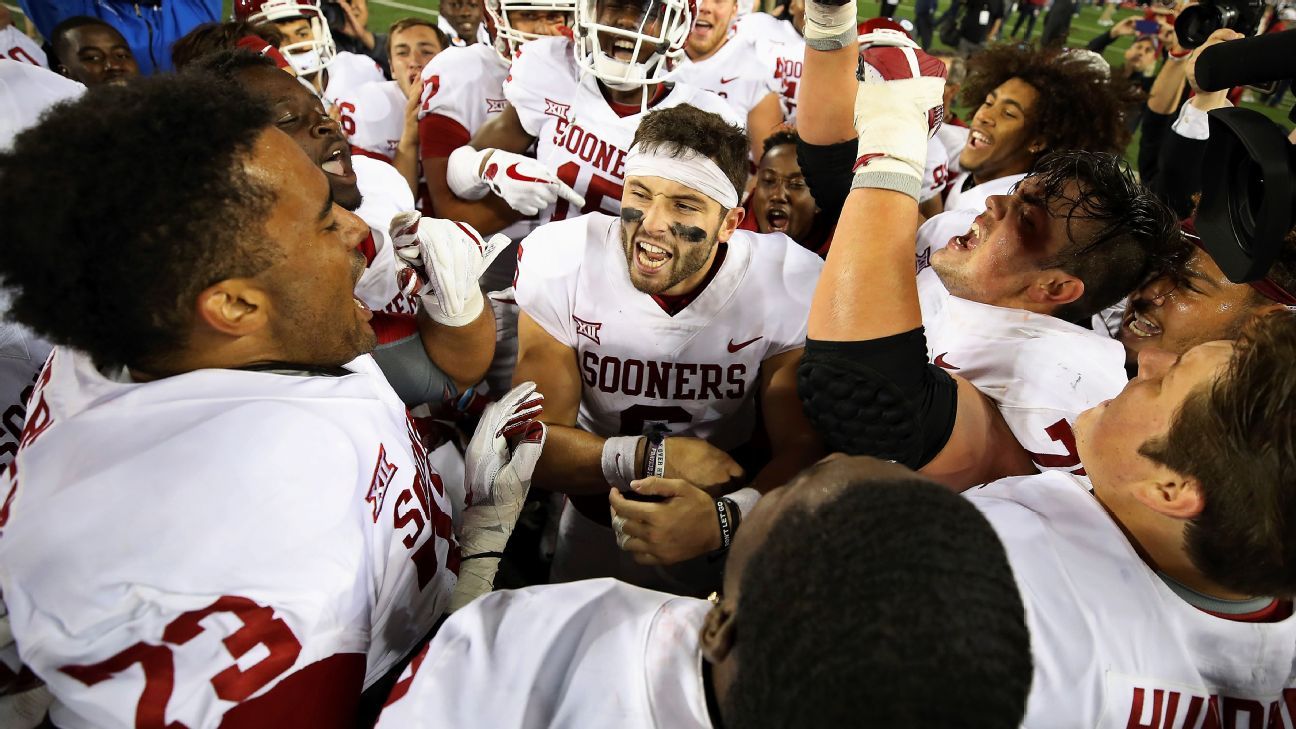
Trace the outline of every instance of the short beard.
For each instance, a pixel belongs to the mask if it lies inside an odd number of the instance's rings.
[[[675,255],[666,265],[671,268],[664,285],[648,289],[635,278],[636,265],[635,261],[636,245],[628,233],[624,224],[620,226],[622,241],[627,263],[627,272],[631,282],[637,290],[650,295],[655,295],[673,287],[695,274],[706,265],[717,242],[718,233],[724,217],[706,237],[704,241],[696,243],[688,242],[683,243],[681,255]],[[681,237],[676,231],[676,239]]]

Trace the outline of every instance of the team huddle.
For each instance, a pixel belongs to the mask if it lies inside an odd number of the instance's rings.
[[[793,0],[783,20],[731,0],[486,0],[483,9],[443,3],[441,23],[403,19],[377,40],[383,59],[339,48],[317,0],[236,0],[233,21],[199,25],[171,45],[175,71],[141,76],[127,39],[102,19],[73,17],[48,32],[48,50],[1,28],[0,109],[0,281],[5,302],[0,327],[0,725],[18,727],[843,727],[848,726],[1296,728],[1296,227],[1262,279],[1235,284],[1212,258],[1211,235],[1140,182],[1121,158],[1136,90],[1086,51],[997,45],[969,56],[927,51],[889,18],[858,23],[855,0]],[[1175,133],[1212,98],[1194,81]]]

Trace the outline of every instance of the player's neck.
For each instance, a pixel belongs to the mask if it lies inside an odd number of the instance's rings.
[[[1032,156],[1024,159],[1012,160],[1001,166],[991,169],[979,169],[969,173],[974,185],[980,185],[995,180],[1014,175],[1027,174],[1032,168],[1035,160]]]
[[[705,61],[713,57],[729,42],[729,38],[723,38],[721,42],[708,52],[697,56],[686,47],[686,54],[690,61],[697,63]]]
[[[613,89],[600,82],[599,86],[605,98],[611,105],[632,108],[637,112],[642,108],[646,94],[649,107],[656,102],[662,94],[665,85],[660,83],[646,86],[623,90]]]

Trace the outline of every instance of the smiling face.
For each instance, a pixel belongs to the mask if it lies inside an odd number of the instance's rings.
[[[392,32],[389,39],[391,77],[396,80],[407,98],[419,88],[420,75],[425,65],[443,49],[436,31],[432,27],[421,25],[414,25]]]
[[[1083,236],[1091,223],[1079,218],[1072,219],[1068,225],[1067,215],[1077,194],[1076,183],[1070,182],[1061,199],[1047,201],[1042,196],[1042,184],[1037,177],[1026,177],[1010,195],[987,197],[987,210],[976,218],[968,232],[951,240],[948,245],[932,254],[931,265],[951,294],[967,300],[998,306],[1046,313],[1083,295],[1083,283],[1058,269],[1045,267],[1071,242],[1071,236]]]
[[[1110,508],[1117,509],[1134,498],[1123,486],[1153,477],[1161,467],[1138,452],[1144,444],[1166,434],[1179,408],[1192,393],[1216,379],[1223,373],[1234,351],[1234,343],[1230,341],[1215,341],[1198,345],[1180,356],[1152,347],[1144,349],[1138,357],[1138,374],[1114,399],[1083,412],[1074,424],[1078,450],[1093,483],[1095,495]]]
[[[1010,175],[1029,171],[1036,158],[1044,151],[1044,142],[1034,129],[1033,114],[1040,93],[1031,85],[1014,77],[1003,83],[990,93],[973,116],[968,141],[960,155],[959,164],[966,171],[971,172],[978,184]]]
[[[270,332],[284,361],[299,365],[327,367],[342,365],[374,347],[377,339],[368,322],[373,315],[354,297],[354,288],[366,265],[358,246],[368,234],[367,224],[337,204],[325,175],[290,137],[272,128],[261,135],[247,164],[249,175],[275,191],[276,198],[265,224],[266,239],[282,250],[276,262],[255,277],[255,285],[265,293]]]
[[[655,37],[661,33],[664,5],[654,0],[599,0],[596,4],[596,16],[598,24]],[[635,53],[635,40],[607,31],[600,31],[598,35],[600,48],[605,55],[627,63],[647,63],[658,49],[654,46],[643,42]]]
[[[128,80],[139,75],[138,65],[129,46],[119,32],[105,24],[94,23],[74,28],[66,32],[57,44],[60,63],[57,70],[64,75],[89,87],[104,84],[123,84]]]
[[[729,239],[741,218],[741,210],[725,211],[716,201],[680,183],[656,177],[627,177],[622,200],[621,235],[631,281],[638,290],[648,294],[680,295],[692,292],[705,277],[713,261],[717,243]]]
[[[444,0],[440,6],[440,13],[450,24],[465,43],[471,44],[476,42],[477,27],[482,21],[483,8],[479,0]]]
[[[700,0],[697,5],[697,11],[693,27],[686,41],[685,48],[689,58],[696,61],[709,57],[721,48],[727,39],[727,34],[737,12],[737,0]]]
[[[1236,339],[1249,321],[1267,307],[1248,285],[1230,282],[1210,256],[1196,248],[1181,271],[1174,276],[1162,276],[1146,284],[1130,297],[1119,333],[1119,340],[1125,345],[1128,363],[1134,363],[1143,349],[1154,347],[1179,355],[1204,342]]]
[[[802,243],[812,228],[817,208],[796,158],[796,146],[788,144],[773,147],[763,155],[756,177],[756,185],[752,192],[752,211],[760,233],[781,232]]]
[[[272,107],[276,127],[290,136],[325,173],[338,205],[353,211],[360,206],[361,197],[351,159],[350,148],[337,122],[326,114],[319,99],[291,76],[275,68],[258,66],[242,70],[239,80],[248,91],[266,99]]]

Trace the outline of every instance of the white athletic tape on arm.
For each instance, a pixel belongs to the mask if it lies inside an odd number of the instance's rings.
[[[625,166],[625,177],[640,176],[658,177],[676,182],[712,198],[727,210],[738,207],[740,197],[734,185],[713,160],[691,149],[668,145],[646,152],[636,144],[627,154]]]

